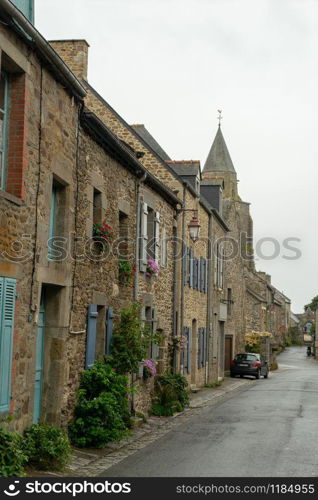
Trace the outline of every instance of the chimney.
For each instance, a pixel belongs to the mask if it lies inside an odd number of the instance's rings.
[[[86,40],[82,39],[77,40],[60,40],[48,41],[52,47],[58,54],[71,70],[79,79],[83,79],[87,80],[88,62],[88,51],[89,45]]]
[[[30,22],[30,23],[34,24],[34,0],[11,0],[13,4],[17,7]]]

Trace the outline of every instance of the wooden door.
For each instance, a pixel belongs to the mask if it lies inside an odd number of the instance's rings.
[[[230,362],[231,364],[233,354],[232,353],[232,348],[233,340],[232,336],[226,336],[225,339],[225,358],[224,369],[225,371],[229,371],[230,369]]]

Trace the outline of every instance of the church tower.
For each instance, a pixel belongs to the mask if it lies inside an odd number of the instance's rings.
[[[237,175],[222,133],[220,123],[217,132],[203,169],[202,174],[202,178],[205,185],[218,185],[222,186],[223,192],[223,198],[225,199],[238,200],[237,181]]]

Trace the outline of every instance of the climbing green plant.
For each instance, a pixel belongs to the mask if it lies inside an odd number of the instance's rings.
[[[141,304],[135,301],[132,305],[122,310],[120,320],[114,331],[111,348],[111,355],[105,360],[120,374],[134,373],[138,371],[139,365],[147,356],[147,350],[151,342],[160,343],[163,336],[156,332],[153,333],[144,323],[141,318]]]
[[[183,411],[185,407],[189,404],[189,396],[186,389],[188,385],[187,380],[179,373],[175,374],[167,373],[166,374],[159,376],[156,380],[152,404],[151,413],[158,416],[172,416],[175,411]]]

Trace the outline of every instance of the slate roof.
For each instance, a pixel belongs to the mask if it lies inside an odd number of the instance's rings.
[[[149,132],[143,124],[134,124],[130,126],[137,132],[137,133],[164,161],[170,161],[171,159],[168,155],[157,142],[154,138]]]
[[[196,176],[201,173],[200,166],[200,161],[196,160],[191,160],[187,161],[168,161],[168,162],[177,174],[181,176]]]
[[[236,172],[232,161],[225,142],[220,126],[219,125],[218,130],[209,153],[202,172]]]

